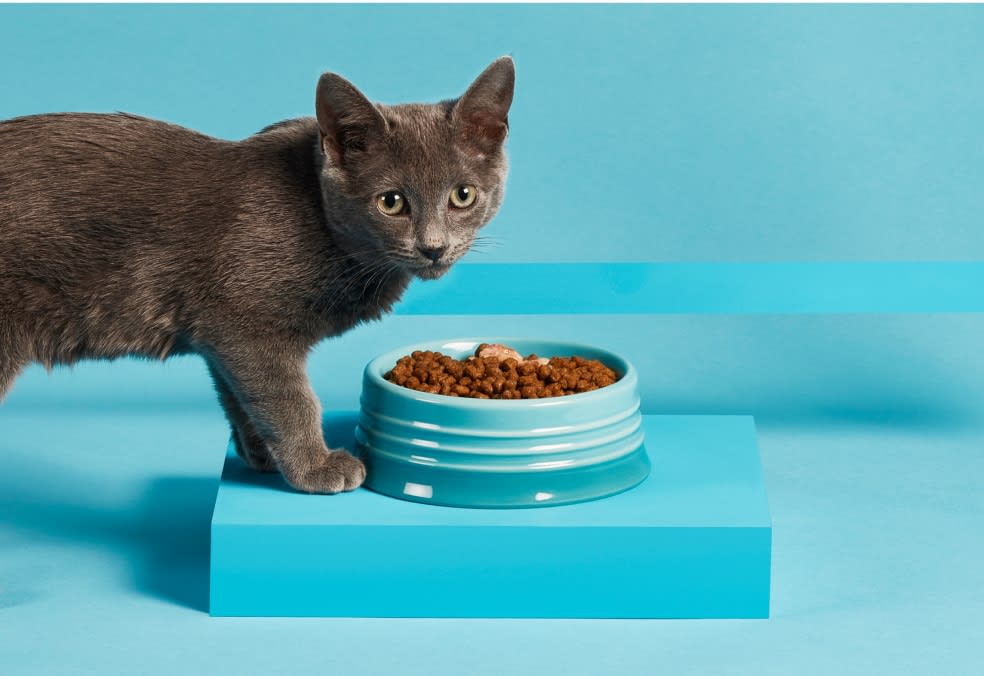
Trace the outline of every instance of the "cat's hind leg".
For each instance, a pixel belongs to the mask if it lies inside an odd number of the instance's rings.
[[[209,370],[216,388],[220,403],[232,428],[232,437],[237,454],[250,468],[263,472],[277,472],[278,468],[272,456],[266,443],[257,432],[226,381],[214,366],[209,365]]]

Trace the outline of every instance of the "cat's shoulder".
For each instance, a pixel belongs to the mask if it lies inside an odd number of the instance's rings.
[[[261,141],[277,139],[306,138],[317,132],[318,126],[317,120],[312,117],[298,117],[275,122],[264,127],[250,138]]]

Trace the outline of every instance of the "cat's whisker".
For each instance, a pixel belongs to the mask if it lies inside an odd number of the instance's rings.
[[[337,307],[340,302],[345,299],[348,290],[361,276],[362,266],[356,265],[354,269],[350,267],[344,269],[332,278],[325,284],[325,288],[331,288],[347,277],[342,287],[334,293],[331,303],[323,310],[324,314],[331,314]]]
[[[371,305],[373,307],[377,307],[377,305],[382,296],[382,293],[386,286],[389,282],[394,272],[399,269],[395,266],[390,265],[382,268],[378,279],[375,281],[376,287],[375,291],[372,296]]]
[[[325,310],[325,314],[332,314],[341,303],[348,301],[348,293],[356,288],[359,282],[364,283],[360,296],[365,294],[373,279],[380,271],[388,268],[392,264],[385,258],[379,258],[358,266],[353,270],[348,270],[339,277],[351,272],[351,276],[340,289],[336,292],[333,301]]]
[[[360,256],[375,254],[381,253],[377,247],[357,250],[349,251],[339,251],[337,254],[325,257],[322,260],[327,263],[334,263],[346,261],[350,261],[359,264],[361,261]]]
[[[345,283],[342,287],[335,295],[335,299],[331,307],[332,312],[338,304],[347,301],[349,292],[353,290],[358,286],[359,282],[364,282],[367,276],[373,272],[378,265],[376,261],[365,267],[358,269]]]
[[[378,275],[379,275],[386,270],[387,266],[377,262],[378,263],[369,268],[366,269],[366,273],[363,279],[363,286],[361,291],[361,295],[364,295]]]
[[[388,283],[392,275],[398,268],[392,267],[388,267],[383,270],[381,277],[378,282],[372,300],[371,306],[376,308],[382,296],[382,292]]]
[[[473,243],[486,245],[497,246],[501,246],[505,244],[505,240],[499,238],[484,236],[478,236],[473,239]]]

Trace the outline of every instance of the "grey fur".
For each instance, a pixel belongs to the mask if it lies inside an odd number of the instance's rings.
[[[340,76],[326,72],[317,84],[316,117],[284,121],[240,142],[221,141],[177,126],[125,114],[50,114],[0,121],[0,401],[26,363],[71,364],[79,360],[139,356],[163,359],[192,352],[205,357],[242,460],[260,471],[280,471],[291,485],[306,492],[333,493],[358,487],[366,476],[362,463],[344,451],[327,450],[320,430],[321,410],[306,375],[306,358],[313,344],[389,312],[413,277],[437,278],[468,250],[478,229],[492,218],[502,202],[507,165],[503,147],[514,77],[512,60],[503,56],[487,68],[461,98],[436,104],[374,105]],[[386,217],[376,206],[377,195],[397,189],[408,197],[410,214]],[[479,197],[470,208],[450,208],[449,193],[458,183],[476,185]]]

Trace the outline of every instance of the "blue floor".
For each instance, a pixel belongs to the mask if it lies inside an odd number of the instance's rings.
[[[59,408],[57,413],[14,405],[0,409],[0,456],[5,460],[0,485],[0,672],[6,676],[47,673],[287,673],[291,670],[354,674],[591,674],[627,673],[766,674],[976,673],[984,656],[980,639],[984,630],[984,540],[981,536],[984,496],[978,487],[984,474],[984,428],[906,428],[828,424],[821,429],[760,424],[760,443],[774,524],[773,618],[750,621],[386,620],[366,619],[226,619],[207,616],[208,524],[227,437],[218,407],[149,412]]]

